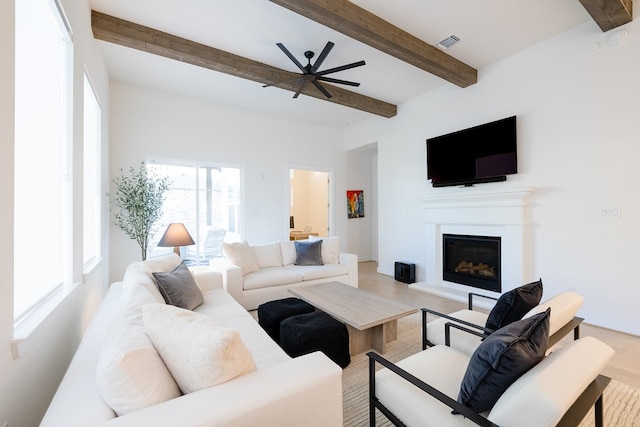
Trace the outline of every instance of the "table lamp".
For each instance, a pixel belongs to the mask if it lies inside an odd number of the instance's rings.
[[[183,246],[194,245],[195,243],[183,223],[170,223],[158,244],[159,247],[169,247],[173,246],[176,254],[180,255],[180,247]]]

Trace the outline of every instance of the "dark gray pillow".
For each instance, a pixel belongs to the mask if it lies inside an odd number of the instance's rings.
[[[540,303],[543,292],[543,287],[541,279],[519,287],[505,293],[500,297],[489,314],[485,325],[486,329],[497,330],[505,326],[514,321],[519,320],[528,312]]]
[[[485,339],[475,351],[470,360],[462,382],[457,401],[478,413],[490,410],[507,388],[521,376],[544,358],[548,345],[550,308],[544,312],[512,323],[496,331]]]
[[[296,258],[295,265],[323,265],[321,254],[321,248],[322,240],[318,240],[316,241],[295,241],[296,254]]]
[[[192,274],[186,265],[183,262],[170,272],[156,272],[152,273],[157,286],[166,303],[172,305],[189,310],[193,310],[204,302],[203,296]]]

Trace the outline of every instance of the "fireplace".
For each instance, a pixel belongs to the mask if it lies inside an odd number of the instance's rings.
[[[501,289],[501,237],[443,234],[443,279],[450,282],[457,283],[500,293]]]

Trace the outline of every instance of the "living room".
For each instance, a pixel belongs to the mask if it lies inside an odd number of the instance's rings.
[[[212,103],[196,98],[112,80],[91,31],[88,2],[61,2],[74,29],[74,69],[81,75],[85,66],[91,75],[103,110],[103,189],[108,189],[111,178],[120,170],[152,158],[208,161],[242,166],[244,173],[244,238],[253,243],[286,239],[288,231],[286,178],[289,165],[306,165],[335,171],[335,218],[333,234],[343,237],[344,250],[358,254],[362,260],[377,259],[379,273],[393,276],[394,261],[416,262],[418,282],[429,282],[427,255],[430,250],[425,223],[425,201],[434,197],[528,189],[532,192],[528,205],[526,279],[542,278],[549,295],[571,289],[586,297],[581,313],[586,322],[640,336],[636,301],[640,296],[635,280],[635,242],[640,236],[640,229],[635,223],[640,203],[628,194],[640,177],[635,162],[640,122],[638,73],[640,66],[637,20],[624,26],[630,36],[619,45],[609,46],[605,35],[590,21],[480,70],[477,84],[465,89],[448,85],[400,105],[399,113],[394,119],[374,118],[340,129]],[[138,247],[111,224],[105,204],[102,233],[103,260],[97,268],[22,346],[20,357],[15,360],[9,344],[13,339],[13,238],[1,241],[0,336],[5,348],[0,354],[0,427],[6,419],[9,427],[37,425],[108,283],[120,279],[128,262],[139,258]],[[513,115],[518,116],[518,173],[503,183],[485,184],[470,188],[432,188],[427,179],[424,139]],[[1,189],[0,226],[4,236],[13,236],[13,96],[0,98]],[[14,50],[13,1],[0,4],[1,50],[10,59]],[[365,218],[348,221],[342,207],[345,189],[365,189]],[[14,63],[10,60],[0,64],[0,93],[13,94]],[[354,238],[372,230],[377,234],[377,254]],[[602,217],[601,209],[620,209],[616,218]],[[74,280],[82,281],[82,265],[74,264]],[[81,111],[73,114],[81,123]]]

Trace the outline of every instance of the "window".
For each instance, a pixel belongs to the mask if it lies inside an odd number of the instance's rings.
[[[84,79],[84,112],[83,181],[83,263],[86,265],[96,260],[100,255],[100,179],[101,173],[99,152],[101,139],[101,110],[97,98],[86,73]]]
[[[70,280],[71,211],[70,148],[70,109],[72,73],[71,51],[71,36],[58,4],[48,0],[16,0],[15,144],[14,293],[14,319],[18,320],[54,290]]]
[[[222,240],[230,241],[239,240],[240,236],[239,224],[240,210],[240,169],[201,163],[181,164],[162,161],[150,161],[146,166],[159,175],[169,177],[171,184],[164,201],[161,218],[156,225],[156,231],[149,244],[149,258],[171,252],[172,248],[156,247],[168,224],[176,222],[184,224],[196,243],[195,245],[181,248],[182,257],[188,265],[208,264],[209,259],[222,256],[221,247]]]

